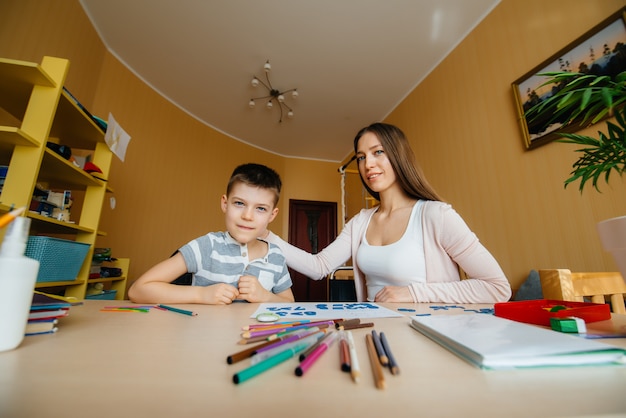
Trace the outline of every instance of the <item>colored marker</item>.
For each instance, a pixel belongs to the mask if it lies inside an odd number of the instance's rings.
[[[281,345],[277,347],[272,347],[268,350],[261,352],[257,352],[251,359],[251,364],[253,365],[272,357],[283,351],[288,350],[292,348],[301,344],[305,345],[305,349],[309,347],[313,344],[320,338],[324,335],[324,331],[319,331],[319,332],[309,335],[299,340],[292,341],[286,344]]]
[[[350,363],[351,361],[350,370],[352,379],[355,383],[359,381],[358,380],[360,375],[360,368],[356,351],[356,347],[354,341],[353,335],[350,331],[346,331],[347,339],[349,348],[350,356]]]
[[[241,383],[255,376],[264,372],[296,355],[299,352],[305,349],[306,345],[304,343],[282,352],[261,362],[251,366],[233,375],[233,382],[237,384]]]
[[[311,367],[332,344],[336,340],[337,332],[331,332],[328,337],[323,340],[300,364],[295,370],[296,376],[303,376]]]

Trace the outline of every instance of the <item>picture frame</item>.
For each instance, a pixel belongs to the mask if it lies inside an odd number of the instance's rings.
[[[614,76],[626,70],[626,9],[622,9],[610,16],[516,80],[512,84],[518,117],[526,149],[532,149],[551,142],[559,137],[559,133],[576,131],[581,128],[574,123],[562,128],[557,121],[551,123],[552,113],[549,109],[544,111],[545,117],[540,114],[529,122],[525,116],[525,112],[543,99],[550,96],[553,85],[540,86],[546,82],[547,77],[536,75],[547,72],[565,71],[587,73],[601,73]]]

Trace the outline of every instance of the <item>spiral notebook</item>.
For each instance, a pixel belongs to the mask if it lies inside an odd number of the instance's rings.
[[[463,314],[459,315],[441,315],[414,317],[409,325],[467,361],[484,369],[498,369],[601,365],[626,365],[626,350],[596,341],[490,315],[482,314]]]

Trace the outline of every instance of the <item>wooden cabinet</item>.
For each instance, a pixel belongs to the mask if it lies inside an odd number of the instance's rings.
[[[60,58],[44,57],[41,64],[0,58],[0,165],[7,165],[8,169],[0,197],[0,213],[8,211],[11,207],[30,206],[36,185],[43,185],[50,190],[70,190],[74,201],[71,211],[70,223],[32,212],[27,214],[31,219],[31,234],[54,236],[88,244],[90,248],[76,280],[63,282],[38,282],[36,288],[61,287],[66,294],[83,300],[88,284],[95,281],[106,282],[106,287],[118,289],[116,299],[124,299],[128,267],[127,258],[123,265],[124,276],[115,278],[89,279],[93,251],[97,236],[105,233],[98,230],[100,215],[107,192],[112,192],[107,182],[113,154],[105,142],[103,131],[63,88],[70,61]],[[96,178],[49,148],[47,142],[57,143],[89,155],[92,162],[102,170]]]

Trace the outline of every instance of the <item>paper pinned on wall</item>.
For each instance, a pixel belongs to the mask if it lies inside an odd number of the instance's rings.
[[[105,136],[105,141],[111,150],[120,160],[124,161],[126,151],[131,138],[117,122],[111,113],[109,113],[107,122],[108,124]]]

